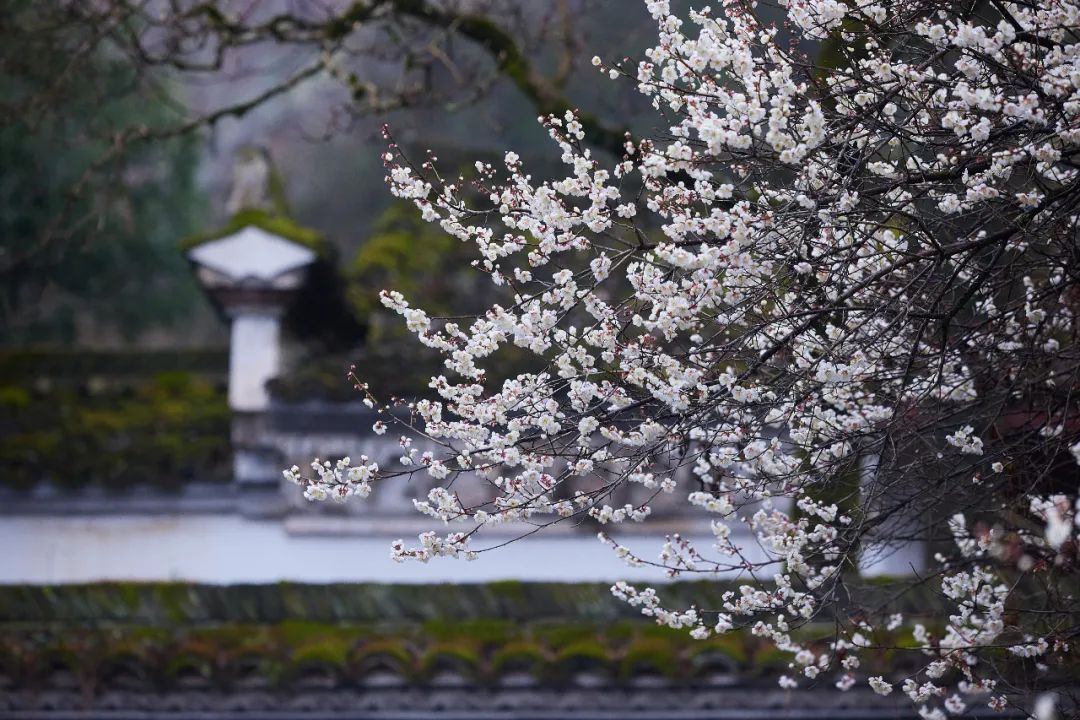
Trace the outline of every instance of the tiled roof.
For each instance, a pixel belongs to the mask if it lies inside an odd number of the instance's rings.
[[[697,643],[685,635],[638,621],[592,624],[552,621],[523,624],[505,620],[476,620],[457,623],[442,621],[362,625],[291,621],[270,625],[242,624],[162,627],[135,625],[90,627],[61,624],[16,624],[0,629],[0,716],[38,716],[87,710],[92,718],[122,712],[206,712],[242,716],[291,708],[292,717],[329,713],[451,710],[496,712],[495,717],[547,717],[541,713],[563,708],[555,717],[579,717],[573,712],[601,709],[620,712],[617,716],[675,717],[674,711],[696,711],[691,717],[718,717],[734,708],[774,712],[765,717],[843,717],[834,713],[846,707],[867,710],[897,707],[858,692],[858,699],[833,691],[813,692],[798,701],[798,713],[789,716],[791,698],[776,687],[776,676],[786,665],[787,659],[747,633]]]

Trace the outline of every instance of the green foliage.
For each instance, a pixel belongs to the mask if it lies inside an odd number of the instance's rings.
[[[365,318],[383,310],[378,294],[384,289],[394,288],[407,297],[412,304],[425,308],[430,314],[437,315],[460,311],[460,303],[453,302],[461,289],[454,284],[459,273],[448,269],[467,266],[464,247],[435,224],[425,222],[411,202],[399,201],[387,208],[375,223],[370,235],[355,255],[347,270],[348,298],[357,316]]]
[[[4,391],[25,394],[28,402],[30,397],[26,387],[43,385],[47,387],[86,387],[95,383],[110,387],[131,387],[145,382],[148,377],[162,373],[170,373],[180,368],[199,377],[224,383],[227,378],[228,350],[134,350],[100,350],[41,348],[0,349],[0,386],[6,386]]]
[[[126,392],[88,395],[69,389],[30,393],[10,387],[0,391],[0,453],[1,483],[24,490],[46,480],[66,488],[94,485],[115,489],[150,483],[173,488],[188,480],[219,481],[229,478],[231,454],[229,444],[230,413],[224,395],[207,382],[194,379],[186,373],[159,374],[153,381]]]
[[[30,392],[24,388],[15,386],[0,386],[0,407],[4,408],[8,411],[20,410],[29,406],[32,400]]]
[[[136,73],[131,63],[92,35],[94,31],[58,21],[65,8],[54,0],[4,2],[7,22],[0,22],[0,108],[8,110],[0,119],[0,317],[0,342],[70,342],[78,338],[78,325],[88,320],[95,329],[111,329],[131,338],[149,327],[179,322],[203,302],[185,261],[175,250],[175,239],[190,232],[195,214],[204,207],[193,183],[198,154],[196,137],[127,144],[121,153],[111,156],[115,139],[136,128],[156,128],[177,122],[174,106],[167,101],[167,89]]]

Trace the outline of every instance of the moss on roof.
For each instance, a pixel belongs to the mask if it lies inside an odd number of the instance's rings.
[[[699,642],[684,632],[661,627],[610,596],[601,584],[511,583],[441,586],[436,601],[431,587],[379,585],[315,585],[214,586],[177,584],[110,583],[93,585],[0,587],[0,688],[48,687],[58,673],[101,680],[90,690],[104,693],[113,682],[136,683],[150,691],[196,687],[234,688],[245,684],[284,689],[309,683],[338,688],[362,686],[372,672],[397,675],[401,684],[420,686],[435,682],[446,672],[475,685],[498,684],[507,675],[526,673],[545,686],[561,686],[584,674],[630,685],[645,677],[675,685],[709,685],[720,675],[737,674],[741,681],[774,686],[776,674],[787,671],[791,659],[745,629]],[[878,646],[862,654],[862,673],[894,675],[924,661],[920,652],[897,652],[905,643],[904,633],[884,633],[873,637]],[[720,583],[687,583],[668,586],[665,595],[702,600],[723,589]],[[794,630],[795,639],[825,649],[833,631],[832,623],[822,622]]]
[[[534,632],[557,648],[575,641],[579,630],[601,622],[611,626],[611,633],[629,636],[639,632],[639,610],[612,597],[608,583],[513,582],[442,585],[436,595],[425,585],[367,583],[317,584],[283,582],[274,584],[216,585],[175,582],[113,582],[55,585],[0,585],[0,622],[82,624],[102,622],[150,626],[289,623],[290,632],[304,633],[306,623],[416,623],[424,634],[441,640],[455,636],[463,626],[484,642],[508,639],[517,623],[530,621]],[[674,607],[722,608],[726,591],[737,589],[737,582],[675,582],[662,586],[662,597]],[[907,616],[932,618],[946,612],[939,595],[927,584],[910,590],[888,608]],[[869,606],[879,606],[895,594],[895,586],[876,580],[873,587],[859,587]],[[653,637],[682,636],[682,632],[649,624],[644,632]]]
[[[269,685],[283,687],[317,676],[338,686],[360,681],[375,669],[395,673],[409,684],[424,684],[446,671],[478,684],[497,683],[506,673],[527,672],[545,684],[563,684],[579,673],[589,673],[628,683],[641,676],[661,677],[680,682],[706,682],[717,672],[714,665],[693,662],[699,643],[684,633],[666,640],[648,636],[649,621],[642,619],[628,638],[625,625],[617,629],[606,623],[575,624],[577,640],[559,649],[531,623],[514,624],[498,643],[481,643],[472,633],[475,628],[464,624],[454,637],[443,631],[433,638],[414,622],[351,624],[330,623],[224,624],[197,627],[179,626],[166,630],[139,626],[63,627],[51,624],[0,625],[0,676],[21,686],[45,686],[57,670],[106,681],[123,667],[138,667],[142,681],[149,687],[172,687],[199,680],[215,687],[257,679]],[[775,670],[774,656],[760,651],[761,640],[744,631],[729,636],[728,642],[741,650],[731,654],[746,659],[760,656],[770,661],[764,668],[734,657],[727,669],[745,678],[761,677]],[[866,667],[878,667],[867,657]]]
[[[300,225],[288,216],[283,214],[255,208],[242,210],[234,215],[221,227],[215,230],[190,236],[179,241],[181,249],[187,251],[206,243],[234,234],[246,227],[253,226],[275,235],[294,242],[310,249],[324,259],[330,256],[332,247],[320,232]]]

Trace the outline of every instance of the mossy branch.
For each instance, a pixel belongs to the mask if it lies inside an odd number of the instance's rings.
[[[453,32],[472,41],[489,52],[495,60],[497,67],[534,105],[541,115],[561,115],[574,107],[552,82],[539,73],[511,35],[491,19],[477,14],[453,12],[435,8],[423,0],[394,0],[393,8],[398,13]],[[587,143],[617,156],[622,156],[626,129],[613,127],[599,120],[595,115],[579,111],[578,115]]]

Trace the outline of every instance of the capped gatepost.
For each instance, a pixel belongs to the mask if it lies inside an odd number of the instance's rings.
[[[310,270],[325,252],[325,245],[318,232],[296,225],[291,219],[269,156],[262,148],[246,148],[238,153],[234,169],[233,185],[226,208],[232,216],[222,228],[184,241],[183,246],[199,282],[230,325],[228,400],[233,413],[232,436],[234,455],[234,480],[242,497],[241,510],[254,514],[273,514],[281,511],[279,458],[270,443],[267,413],[272,403],[266,384],[282,371],[281,321],[290,303],[306,281]]]
[[[270,400],[265,384],[280,371],[280,334],[281,318],[294,292],[302,285],[307,269],[317,258],[313,251],[251,223],[233,233],[197,246],[188,252],[188,257],[196,267],[196,275],[201,285],[210,293],[231,323],[229,382],[229,405],[236,412],[260,412],[268,409]]]

